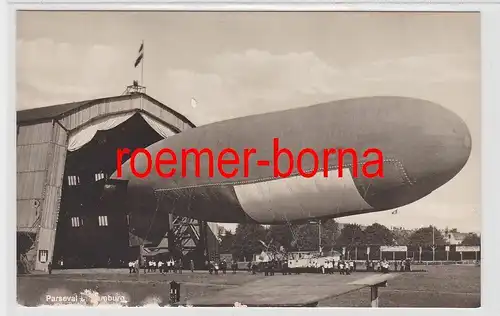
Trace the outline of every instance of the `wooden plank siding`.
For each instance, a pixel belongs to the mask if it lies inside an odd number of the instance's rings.
[[[54,122],[48,122],[32,125],[20,126],[17,142],[17,231],[37,233],[35,252],[31,254],[31,260],[35,260],[39,249],[45,249],[49,251],[49,259],[52,254],[57,222],[66,154],[66,148],[67,134],[62,127]],[[43,270],[47,263],[42,268],[37,261],[35,265],[35,270]]]
[[[45,122],[40,124],[32,125],[19,126],[19,131],[17,137],[17,145],[28,145],[46,143],[50,142],[51,135],[52,131],[52,122]]]
[[[37,250],[48,250],[49,254],[49,261],[51,261],[53,254],[56,233],[57,223],[59,213],[62,189],[65,163],[67,150],[67,135],[63,128],[58,124],[54,124],[52,132],[51,146],[48,157],[48,164],[44,187],[44,197],[40,222],[40,229],[37,238],[38,239]],[[42,263],[37,261],[35,265],[35,270],[46,270],[48,262]]]
[[[40,214],[42,202],[44,197],[43,190],[47,171],[48,157],[48,153],[50,149],[50,145],[52,130],[52,123],[48,122],[34,125],[20,126],[17,138],[16,150],[17,154],[17,177],[16,181],[17,189],[17,231],[36,232],[38,227],[33,227],[37,218]],[[39,206],[35,207],[34,202],[38,200]]]
[[[171,113],[155,104],[146,98],[141,97],[139,98],[113,100],[106,100],[101,103],[95,104],[72,113],[58,121],[67,129],[71,131],[75,130],[85,125],[98,118],[138,110],[142,111],[174,128],[178,131],[183,131],[192,127],[189,124]]]

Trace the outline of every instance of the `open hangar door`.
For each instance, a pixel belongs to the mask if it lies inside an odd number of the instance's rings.
[[[122,147],[131,148],[146,147],[162,138],[195,126],[189,121],[145,94],[135,94],[18,112],[18,163],[20,156],[24,157],[24,167],[18,165],[18,235],[23,243],[21,251],[32,270],[46,270],[49,261],[56,267],[59,262],[65,267],[117,267],[138,254],[138,245],[145,242],[145,246],[161,246],[190,245],[189,249],[178,249],[186,256],[186,251],[199,253],[194,256],[203,262],[207,252],[205,238],[201,237],[193,243],[179,242],[181,238],[192,238],[193,234],[187,237],[175,235],[173,222],[182,222],[201,231],[204,223],[180,220],[172,216],[154,220],[160,225],[154,225],[148,241],[137,238],[145,228],[150,226],[153,210],[147,209],[135,213],[121,203],[119,196],[127,193],[121,185],[109,183],[107,179],[116,169],[116,149]],[[44,168],[32,166],[37,151],[42,154],[39,164],[48,166]],[[33,147],[40,142],[37,138],[45,138],[46,151]],[[40,206],[27,205],[38,201]],[[40,132],[42,127],[47,129],[46,133]],[[29,188],[22,191],[23,186]],[[20,120],[23,126],[19,128]],[[47,113],[40,113],[42,109]]]
[[[116,170],[117,165],[116,156],[117,148],[130,148],[132,152],[137,148],[144,148],[164,138],[147,124],[142,113],[129,113],[129,114],[113,117],[101,122],[103,127],[113,127],[106,130],[90,130],[80,136],[82,140],[78,140],[78,133],[72,143],[70,139],[64,174],[60,211],[53,260],[56,265],[62,263],[63,267],[85,268],[110,266],[115,267],[123,266],[129,260],[133,259],[129,245],[129,234],[133,234],[133,225],[129,225],[131,220],[138,222],[135,226],[150,222],[151,210],[147,210],[143,213],[136,213],[123,203],[126,192],[126,187],[121,187],[118,183],[111,194],[104,194],[110,186],[107,180]],[[168,229],[168,217],[158,219],[163,222],[164,230]]]

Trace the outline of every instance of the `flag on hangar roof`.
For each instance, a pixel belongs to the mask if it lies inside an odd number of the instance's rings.
[[[141,62],[144,56],[144,43],[141,43],[138,53],[139,54],[135,62],[134,67],[137,67]]]

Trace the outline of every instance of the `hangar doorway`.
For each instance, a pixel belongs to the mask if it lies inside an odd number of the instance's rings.
[[[123,145],[129,148],[144,147],[160,139],[159,135],[165,137],[197,127],[184,116],[144,93],[135,85],[127,87],[127,91],[121,95],[68,103],[17,111],[17,162],[16,201],[18,250],[18,264],[22,271],[47,271],[50,262],[54,268],[62,258],[65,267],[69,267],[68,256],[73,258],[75,265],[101,266],[120,261],[130,249],[125,250],[128,238],[130,246],[144,245],[154,252],[174,247],[181,249],[183,258],[194,255],[203,267],[209,249],[214,245],[216,229],[205,222],[187,219],[163,212],[153,220],[151,215],[158,208],[141,205],[125,206],[134,211],[127,219],[125,207],[121,208],[119,194],[127,194],[119,186],[111,184],[107,178],[115,170],[115,149]],[[98,198],[103,191],[114,196],[110,201]],[[126,227],[129,222],[129,236],[124,238]],[[147,199],[130,200],[130,204]]]
[[[65,268],[75,268],[124,267],[129,260],[137,257],[138,252],[137,248],[130,247],[129,241],[130,237],[129,210],[125,203],[126,185],[119,183],[110,184],[108,179],[116,170],[116,152],[118,148],[130,148],[132,152],[137,148],[145,148],[163,138],[158,132],[158,126],[154,126],[142,112],[134,112],[111,118],[114,122],[101,122],[101,129],[103,125],[117,125],[106,130],[89,130],[79,139],[74,140],[69,145],[78,148],[67,153],[64,175],[60,208],[54,250],[53,264]],[[111,184],[114,189],[110,194],[102,194]]]

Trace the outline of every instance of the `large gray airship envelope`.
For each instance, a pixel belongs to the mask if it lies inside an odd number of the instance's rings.
[[[471,137],[465,122],[454,113],[437,104],[419,99],[400,97],[368,97],[334,101],[306,107],[231,119],[191,129],[157,142],[146,149],[152,158],[150,162],[144,154],[134,156],[134,168],[142,173],[151,161],[151,171],[147,177],[139,178],[132,173],[129,158],[121,167],[120,177],[115,173],[112,178],[127,181],[127,206],[130,210],[135,233],[144,234],[149,230],[152,238],[162,238],[169,213],[212,222],[273,224],[298,222],[312,219],[331,218],[387,210],[403,206],[423,198],[453,178],[465,166],[471,151]],[[279,148],[288,149],[295,158],[294,171],[287,177],[276,177],[273,166],[275,139],[279,140]],[[320,158],[317,172],[312,178],[298,175],[296,163],[299,153],[305,148],[313,149]],[[217,167],[217,157],[224,148],[232,148],[239,156],[239,163],[223,166],[226,173],[238,167],[238,172],[229,178],[223,176]],[[177,169],[168,177],[162,177],[156,170],[156,155],[166,148],[176,154],[177,164],[158,166],[163,173]],[[213,157],[207,154],[200,155],[199,176],[196,176],[196,155],[188,154],[183,177],[182,172],[182,150],[191,148],[199,150],[208,149],[213,153]],[[328,177],[324,176],[323,153],[325,149],[353,150],[357,155],[345,154],[339,166],[339,155],[334,154],[327,157]],[[307,172],[315,169],[314,156],[303,154],[301,164],[302,169]],[[289,163],[286,155],[281,155],[275,164],[283,171],[288,171]],[[257,152],[248,157],[248,175],[244,173],[244,151],[253,148]],[[369,149],[379,149],[383,156],[380,165],[368,162],[378,159],[375,153],[364,155]],[[383,176],[365,177],[363,170],[373,175],[383,166]],[[258,161],[270,161],[270,166],[257,165]],[[154,215],[152,231],[149,225]],[[208,174],[212,167],[213,175]]]

